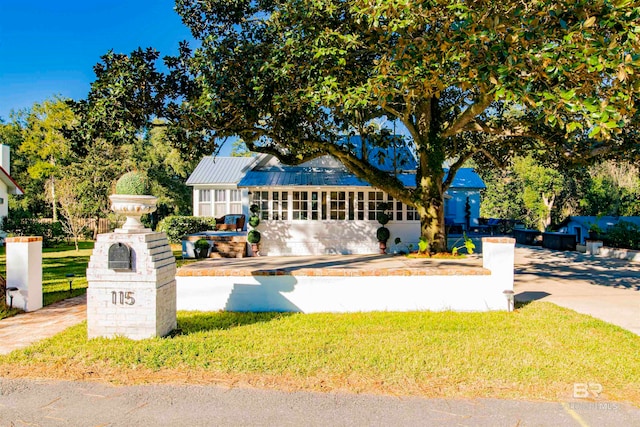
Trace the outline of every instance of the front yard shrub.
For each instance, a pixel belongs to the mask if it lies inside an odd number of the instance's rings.
[[[55,246],[65,241],[66,235],[61,222],[59,221],[44,220],[30,216],[26,212],[19,210],[10,212],[9,218],[5,217],[2,218],[2,229],[10,235],[17,236],[41,236],[43,239],[43,247],[50,248]]]
[[[213,217],[176,216],[168,216],[160,221],[157,227],[157,231],[161,232],[165,232],[170,243],[180,243],[183,236],[199,232],[215,229],[215,218]]]
[[[602,236],[602,240],[606,246],[630,249],[640,250],[640,226],[627,221],[621,221],[608,229],[605,235]]]

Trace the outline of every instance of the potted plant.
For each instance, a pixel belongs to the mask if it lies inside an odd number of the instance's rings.
[[[377,219],[381,226],[377,229],[376,233],[376,237],[379,243],[380,254],[385,254],[386,252],[387,242],[390,236],[390,230],[384,226],[389,222],[390,218],[389,215],[385,211],[389,208],[387,203],[380,203],[378,206],[379,211],[377,215]]]
[[[260,222],[260,218],[259,215],[260,209],[257,204],[252,204],[250,208],[251,215],[249,219],[249,225],[253,228],[248,233],[247,237],[247,241],[251,244],[252,252],[253,256],[259,256],[259,243],[261,239],[261,235],[257,228]]]
[[[127,220],[121,229],[117,229],[116,232],[129,233],[133,233],[150,232],[151,230],[144,227],[140,220],[142,215],[154,212],[156,209],[157,198],[150,195],[150,187],[148,178],[145,173],[137,171],[133,171],[124,174],[117,181],[115,187],[115,193],[110,196],[112,210],[119,214],[126,216]]]
[[[198,258],[205,258],[207,257],[209,253],[210,247],[209,241],[203,238],[201,238],[194,243],[194,249],[195,257]]]

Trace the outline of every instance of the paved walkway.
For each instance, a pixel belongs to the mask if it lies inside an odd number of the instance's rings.
[[[0,354],[7,354],[14,350],[25,347],[35,342],[52,336],[63,331],[69,327],[78,324],[86,319],[86,294],[55,303],[33,312],[26,313],[0,320]]]
[[[515,261],[515,282],[516,300],[521,301],[544,300],[615,324],[640,335],[640,264],[614,259],[595,257],[574,252],[557,252],[535,247],[517,247]],[[53,304],[37,311],[0,320],[0,354],[5,354],[56,334],[86,319],[86,296],[80,296]],[[373,255],[364,257],[318,257],[311,260],[315,267],[327,267],[339,263],[344,268],[362,268],[364,262],[369,268],[402,268],[409,262],[414,267],[425,260],[402,261],[406,258]],[[282,258],[262,257],[257,260],[247,259],[229,261],[235,269],[240,267],[234,263],[250,263],[254,270],[257,262],[262,269],[282,269]],[[481,258],[475,256],[463,262],[453,260],[439,260],[435,268],[458,268],[472,264],[478,267],[482,264]],[[293,262],[294,258],[288,258],[287,262]]]

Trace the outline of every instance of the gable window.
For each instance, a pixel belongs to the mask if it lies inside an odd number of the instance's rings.
[[[308,214],[309,203],[308,202],[308,193],[305,191],[294,191],[292,201],[292,220],[305,220],[309,219]],[[316,206],[317,204],[317,192],[315,192],[316,198]]]
[[[214,190],[214,216],[219,217],[223,216],[227,214],[227,205],[226,190],[222,189],[223,190]]]
[[[408,221],[416,221],[420,219],[416,209],[415,207],[407,205],[404,206],[406,206],[407,218]]]
[[[214,190],[205,190],[212,192],[213,197],[211,201],[211,194],[209,197],[209,204],[213,203],[213,215],[218,218],[228,214],[241,214],[242,212],[241,190],[235,189],[218,189]]]
[[[288,199],[289,193],[285,191],[281,192],[275,191],[271,193],[271,219],[276,220],[288,220]]]
[[[242,214],[242,195],[241,190],[235,189],[231,189],[233,190],[229,190],[229,213],[234,214]]]
[[[312,193],[311,191],[311,220],[318,220],[319,218],[320,205],[318,200],[319,194],[317,191],[313,191]]]
[[[365,193],[361,191],[357,193],[357,200],[356,204],[357,218],[359,220],[364,220],[365,212]]]
[[[253,191],[253,204],[257,204],[260,210],[259,215],[262,220],[269,220],[269,191]]]
[[[389,197],[391,205],[395,205],[395,218],[393,218],[397,221],[403,221],[403,203],[399,201],[395,201],[395,204],[392,199],[393,198]]]
[[[330,220],[342,220],[346,219],[346,192],[330,192]]]
[[[204,190],[200,189],[198,195],[198,212],[200,216],[211,216],[211,190]]]
[[[385,194],[380,191],[371,191],[367,193],[369,197],[368,202],[368,219],[373,221],[377,219],[377,213],[382,211],[378,210],[379,205],[385,201]]]

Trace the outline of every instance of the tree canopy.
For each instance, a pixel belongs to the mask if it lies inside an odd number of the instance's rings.
[[[443,197],[456,172],[468,159],[482,156],[499,165],[515,154],[528,153],[557,167],[617,156],[638,157],[638,95],[640,91],[640,5],[629,0],[428,1],[383,0],[260,0],[256,1],[176,0],[176,9],[200,45],[192,51],[184,42],[177,58],[165,58],[166,73],[157,72],[158,53],[150,49],[126,55],[107,54],[96,68],[97,79],[87,100],[79,104],[88,133],[99,132],[117,139],[149,125],[154,117],[164,117],[170,143],[194,156],[214,151],[216,137],[239,136],[251,151],[274,154],[287,164],[295,164],[329,153],[359,177],[419,210],[423,234],[436,250],[445,250]],[[383,142],[390,129],[376,130],[371,121],[384,116],[399,127],[418,158],[416,185],[409,188],[340,142],[345,135],[360,134],[374,144]],[[442,167],[446,159],[450,165],[448,176]]]

